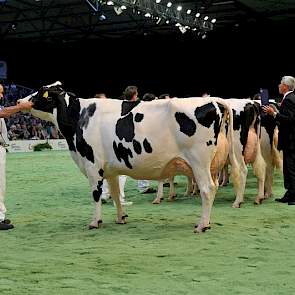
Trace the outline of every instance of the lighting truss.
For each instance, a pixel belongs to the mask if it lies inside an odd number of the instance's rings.
[[[112,0],[114,5],[119,7],[123,5],[136,11],[139,11],[144,14],[149,14],[153,16],[167,20],[172,23],[178,23],[182,27],[188,29],[196,30],[204,32],[213,31],[213,23],[208,20],[205,20],[200,17],[196,17],[195,15],[187,14],[172,7],[168,7],[164,4],[158,3],[152,0]]]

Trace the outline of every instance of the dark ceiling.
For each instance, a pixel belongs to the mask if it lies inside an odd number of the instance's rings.
[[[143,13],[139,13],[130,7],[118,16],[114,10],[114,6],[107,6],[103,0],[96,11],[88,4],[92,2],[95,6],[96,1],[76,0],[17,0],[0,0],[0,41],[22,40],[22,39],[35,41],[52,42],[60,41],[65,42],[73,42],[81,40],[104,39],[123,39],[146,35],[155,36],[169,35],[173,36],[182,34],[172,21],[168,25],[164,21],[157,24],[157,19],[146,18]],[[213,30],[210,34],[226,32],[249,26],[264,25],[268,27],[284,24],[294,24],[295,16],[295,0],[271,0],[265,1],[243,0],[208,0],[190,1],[185,0],[181,1],[170,1],[174,4],[170,9],[176,9],[177,5],[182,5],[184,18],[188,9],[192,9],[191,15],[201,12],[200,19],[208,14],[209,20],[217,19]],[[198,36],[198,31],[189,30],[184,34]],[[160,4],[166,7],[168,0],[162,0]],[[144,0],[149,3],[156,0]],[[102,20],[102,13],[107,19]]]

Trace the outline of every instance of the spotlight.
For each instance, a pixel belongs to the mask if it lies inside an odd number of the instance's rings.
[[[211,23],[216,23],[216,19],[215,18],[211,20]]]
[[[172,5],[172,3],[170,2],[169,3],[168,1],[167,6],[169,9]]]
[[[102,21],[106,20],[106,16],[103,14],[102,14],[98,17],[100,21]]]
[[[159,25],[162,19],[161,17],[157,19],[156,24]]]
[[[200,13],[196,13],[196,17],[199,18],[200,17]]]
[[[186,33],[187,29],[185,27],[181,26],[178,27],[182,34]]]
[[[177,11],[181,11],[182,10],[182,6],[178,6],[177,9]]]
[[[124,11],[120,8],[122,7],[118,7],[116,6],[115,5],[114,10],[117,15],[119,15]]]
[[[114,5],[113,1],[107,1],[107,5],[110,6]]]
[[[186,13],[189,15],[190,13],[191,15],[191,9],[188,9]]]

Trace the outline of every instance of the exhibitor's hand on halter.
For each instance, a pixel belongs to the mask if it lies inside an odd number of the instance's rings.
[[[277,113],[272,106],[262,106],[263,111],[268,114],[274,117],[276,117]]]
[[[26,101],[28,102],[18,102],[17,106],[20,108],[18,109],[22,111],[25,110],[30,110],[32,108],[33,104],[31,101]]]

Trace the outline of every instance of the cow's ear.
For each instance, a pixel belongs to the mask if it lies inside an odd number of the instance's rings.
[[[43,98],[48,99],[49,94],[48,91],[45,91],[43,95]]]

